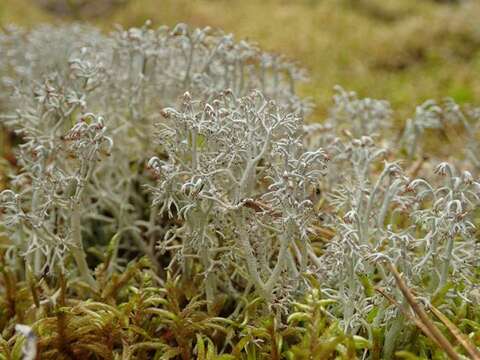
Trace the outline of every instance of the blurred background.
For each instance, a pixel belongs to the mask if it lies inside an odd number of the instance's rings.
[[[478,103],[480,92],[480,25],[480,1],[475,0],[100,0],[0,0],[0,27],[11,23],[31,28],[39,23],[56,23],[78,21],[91,23],[108,32],[117,24],[123,27],[142,26],[149,18],[154,26],[183,22],[196,26],[213,26],[234,33],[237,39],[247,39],[258,44],[265,50],[284,54],[308,69],[311,79],[301,90],[303,95],[310,96],[317,106],[315,115],[323,117],[331,103],[334,85],[338,84],[349,90],[357,91],[359,95],[389,100],[399,116],[403,118],[413,114],[416,105],[429,98],[441,99],[448,96],[460,103]]]

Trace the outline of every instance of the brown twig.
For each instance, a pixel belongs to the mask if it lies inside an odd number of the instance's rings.
[[[469,355],[473,360],[480,360],[480,352],[467,336],[460,331],[457,326],[453,323],[441,312],[434,306],[430,305],[429,307],[438,319],[448,328],[451,333],[455,338],[464,348]]]
[[[435,338],[430,332],[428,328],[416,317],[411,313],[409,312],[390,295],[380,288],[375,288],[375,290],[383,296],[393,305],[394,305],[401,311],[403,315],[411,321],[428,337],[437,344],[437,346],[441,347],[441,346]]]
[[[424,156],[422,156],[417,160],[408,168],[406,172],[409,178],[413,178],[417,177],[418,174],[424,164],[428,158]]]
[[[387,261],[386,267],[390,270],[394,277],[396,282],[402,293],[413,310],[431,335],[431,339],[435,341],[447,354],[450,358],[456,360],[460,360],[458,353],[454,349],[452,345],[445,337],[436,326],[429,318],[425,311],[419,304],[399,273],[395,266],[391,263]]]

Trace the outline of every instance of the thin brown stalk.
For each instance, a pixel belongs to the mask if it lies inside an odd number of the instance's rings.
[[[430,304],[430,308],[437,318],[447,327],[450,332],[455,338],[464,348],[469,355],[473,360],[480,360],[480,352],[467,336],[461,332],[459,328],[453,323],[441,312],[434,306]]]
[[[396,268],[392,263],[388,262],[386,264],[387,268],[391,271],[394,276],[396,282],[402,293],[413,310],[420,319],[421,321],[431,334],[436,343],[445,351],[450,358],[456,360],[460,360],[460,357],[451,344],[440,331],[430,319],[424,310],[416,300],[414,296],[406,284]]]
[[[408,177],[412,178],[412,179],[417,177],[424,164],[427,159],[426,157],[422,156],[417,160],[407,169],[406,174],[407,172]]]
[[[415,316],[410,312],[408,311],[400,304],[389,294],[384,291],[383,289],[379,288],[375,288],[375,290],[387,299],[391,304],[395,306],[401,311],[403,315],[411,321],[428,337],[437,344],[437,346],[441,347],[441,346],[435,338],[430,332],[428,328]]]

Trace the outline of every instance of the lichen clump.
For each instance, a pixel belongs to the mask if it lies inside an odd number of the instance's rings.
[[[0,194],[2,236],[0,257],[0,359],[193,359],[209,359],[414,358],[478,356],[480,320],[478,282],[479,259],[476,227],[480,197],[478,149],[479,109],[459,106],[449,99],[439,104],[431,100],[419,106],[399,137],[392,129],[394,113],[386,100],[364,99],[337,86],[329,118],[313,125],[305,122],[313,104],[295,94],[297,83],[306,79],[305,71],[282,57],[262,52],[254,45],[209,28],[193,29],[184,24],[153,29],[147,24],[141,28],[114,31],[109,37],[88,26],[42,27],[27,32],[13,27],[0,34],[0,52],[5,55],[0,67],[0,100],[2,125],[14,140],[6,187]],[[446,132],[455,127],[465,146],[444,160],[423,145],[430,132]]]

